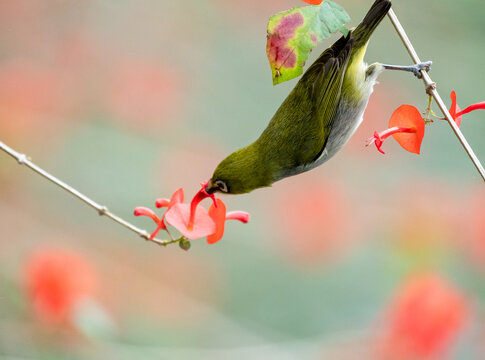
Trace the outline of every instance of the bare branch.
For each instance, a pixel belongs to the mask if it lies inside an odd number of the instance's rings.
[[[15,159],[20,165],[24,165],[61,188],[65,190],[85,203],[96,210],[99,215],[107,217],[115,222],[136,233],[145,240],[154,242],[159,245],[164,246],[174,243],[179,242],[179,240],[162,240],[155,238],[150,240],[150,235],[146,230],[142,230],[109,211],[107,207],[99,204],[80,192],[52,175],[33,163],[29,159],[25,154],[21,154],[9,147],[7,145],[0,141],[0,149],[8,154]]]
[[[485,182],[485,171],[478,158],[469,144],[461,131],[453,119],[442,99],[436,89],[436,83],[432,81],[429,75],[426,71],[421,70],[422,78],[426,88],[426,92],[433,97],[444,116],[452,128],[454,132],[483,179]],[[405,31],[394,12],[393,9],[389,9],[388,15],[394,27],[415,64],[421,63],[420,59],[408,37]]]

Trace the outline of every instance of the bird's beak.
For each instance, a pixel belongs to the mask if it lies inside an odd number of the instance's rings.
[[[210,183],[210,181],[208,181],[201,183],[201,188],[194,197],[191,202],[191,208],[189,221],[188,228],[192,228],[194,222],[195,216],[195,211],[197,206],[200,202],[206,198],[211,198],[215,206],[217,207],[216,199],[214,193],[218,187],[214,188]]]
[[[205,187],[205,192],[209,195],[211,195],[215,193],[218,189],[218,187],[217,186],[213,186],[210,181],[208,181],[206,186]]]

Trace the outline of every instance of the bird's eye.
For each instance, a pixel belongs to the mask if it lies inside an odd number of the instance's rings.
[[[220,191],[224,192],[228,192],[228,190],[227,186],[223,181],[219,180],[215,182],[215,185],[218,187]]]

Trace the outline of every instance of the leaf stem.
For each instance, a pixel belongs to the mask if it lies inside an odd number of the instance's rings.
[[[132,224],[109,211],[107,207],[99,204],[80,192],[52,175],[32,162],[25,154],[22,154],[14,150],[1,141],[0,142],[0,149],[7,153],[17,161],[19,165],[24,165],[43,177],[74,196],[96,210],[100,216],[104,216],[110,219],[128,229],[136,233],[144,239],[162,246],[166,246],[180,241],[180,239],[174,240],[162,240],[155,238],[150,240],[150,234],[145,230],[140,229]]]
[[[461,131],[453,119],[436,88],[436,83],[432,81],[427,71],[421,70],[422,78],[426,88],[427,93],[432,96],[457,137],[478,171],[484,181],[485,181],[485,170]],[[392,8],[388,11],[388,16],[412,59],[416,64],[421,63],[420,59],[408,37],[405,31],[394,12]]]

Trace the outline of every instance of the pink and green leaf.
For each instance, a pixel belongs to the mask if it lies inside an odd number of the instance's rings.
[[[350,18],[343,8],[330,0],[326,0],[319,5],[300,7],[296,7],[272,16],[269,20],[267,31],[267,53],[269,62],[272,70],[273,84],[275,85],[299,76],[303,73],[303,67],[312,49],[322,40],[329,37],[333,33],[339,31],[346,35],[349,31],[345,28],[344,24],[350,21]]]

